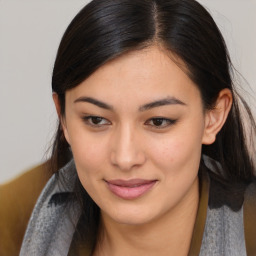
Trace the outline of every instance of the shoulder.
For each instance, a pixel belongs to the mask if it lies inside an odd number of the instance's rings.
[[[221,219],[223,220],[219,230],[225,229],[226,234],[222,237],[227,237],[229,232],[230,241],[233,241],[232,248],[241,249],[242,247],[246,248],[246,255],[256,255],[256,181],[255,177],[250,183],[232,183],[225,181],[213,172],[209,171],[208,173],[210,178],[209,205],[208,215],[212,216],[212,220],[208,221],[208,227],[210,222],[214,222],[214,226],[210,228],[212,234],[217,222]],[[238,255],[244,255],[243,253]]]
[[[22,175],[12,181],[7,183],[0,186],[0,232],[1,242],[0,255],[18,255],[19,251],[26,228],[30,216],[38,197],[49,178],[50,178],[51,174],[49,171],[49,164],[46,162],[31,169],[27,171]]]
[[[206,170],[209,182],[209,193],[207,215],[204,228],[204,233],[201,248],[201,255],[212,255],[214,251],[216,255],[222,255],[223,252],[228,255],[256,255],[256,239],[255,241],[256,233],[256,183],[254,178],[250,183],[240,182],[233,182],[224,179],[211,168],[207,167]]]

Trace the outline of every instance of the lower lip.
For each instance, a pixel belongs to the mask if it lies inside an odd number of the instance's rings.
[[[129,199],[135,199],[143,195],[147,192],[155,185],[156,181],[152,181],[152,182],[144,184],[134,187],[128,187],[120,186],[109,183],[107,183],[108,187],[112,193],[121,198],[124,199],[128,200]]]

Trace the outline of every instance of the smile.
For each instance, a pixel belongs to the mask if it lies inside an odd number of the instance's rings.
[[[123,199],[135,199],[143,195],[147,192],[156,184],[157,180],[150,180],[135,179],[131,180],[127,180],[129,181],[121,180],[114,180],[106,181],[107,184],[110,191],[117,196]]]

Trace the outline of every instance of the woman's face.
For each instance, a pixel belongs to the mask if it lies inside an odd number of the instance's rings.
[[[205,118],[199,90],[182,70],[162,51],[155,46],[147,49],[126,54],[104,65],[82,83],[66,93],[66,112],[63,122],[64,132],[67,140],[71,146],[80,180],[87,192],[101,209],[102,214],[119,223],[134,224],[143,224],[157,219],[172,212],[186,203],[193,202],[198,192],[198,182],[197,177],[201,153],[201,146],[204,141],[205,133]]]

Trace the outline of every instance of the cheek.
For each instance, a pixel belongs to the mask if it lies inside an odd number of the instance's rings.
[[[98,175],[103,166],[105,165],[107,157],[107,147],[105,142],[101,139],[96,136],[91,136],[83,132],[77,132],[72,132],[72,136],[70,136],[70,143],[73,155],[77,168],[77,170],[79,175],[83,180],[82,176],[86,176],[89,178],[92,176]]]
[[[106,166],[106,154],[103,143],[97,143],[97,141],[92,141],[88,138],[85,140],[73,141],[72,149],[73,155],[75,162],[78,176],[82,185],[92,198],[98,198],[98,197],[102,191],[98,190],[98,183],[103,177],[102,169]]]
[[[196,133],[193,133],[193,130],[187,129],[183,129],[185,130],[180,129],[178,133],[174,134],[170,134],[164,137],[161,141],[157,140],[151,141],[151,145],[155,145],[150,149],[151,158],[157,166],[161,166],[161,170],[162,169],[167,171],[180,169],[184,167],[193,168],[197,168],[199,162],[201,157],[201,148],[202,146],[201,141],[202,135],[199,128]]]
[[[152,155],[151,159],[155,159],[154,160],[158,165],[162,165],[163,167],[168,168],[174,164],[180,161],[185,158],[186,158],[188,149],[185,145],[183,140],[179,140],[178,138],[174,139],[169,139],[167,138],[164,142],[155,144],[155,147],[152,148],[151,155]]]

